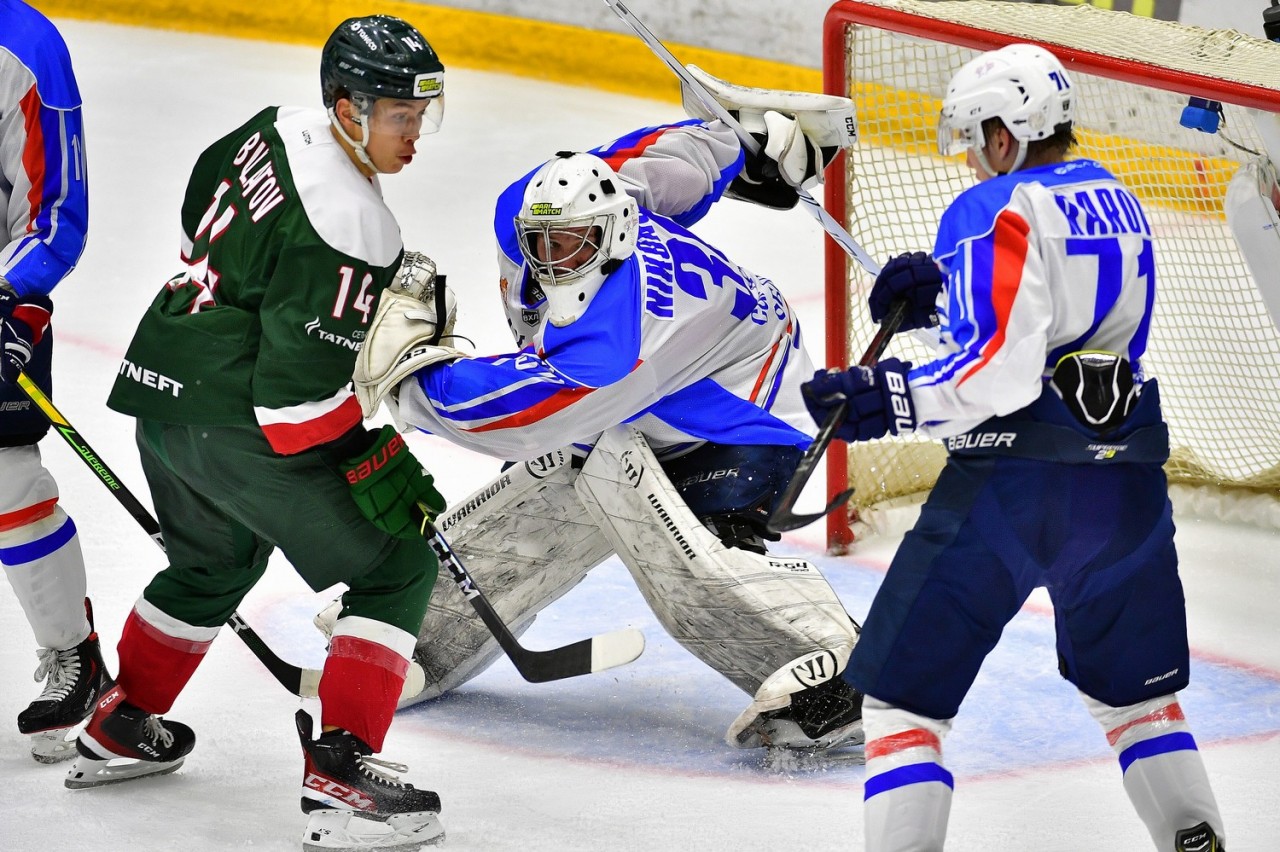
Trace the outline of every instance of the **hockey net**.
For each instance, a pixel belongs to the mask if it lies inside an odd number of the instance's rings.
[[[861,140],[828,175],[826,206],[878,262],[902,252],[930,249],[941,214],[952,199],[975,180],[962,161],[937,155],[936,121],[945,87],[954,72],[977,53],[1015,42],[1036,42],[1054,51],[1072,73],[1077,92],[1077,155],[1099,160],[1141,198],[1156,235],[1157,303],[1147,363],[1159,378],[1174,449],[1167,468],[1171,483],[1202,487],[1195,493],[1226,497],[1212,502],[1263,526],[1280,525],[1280,337],[1226,223],[1223,205],[1227,185],[1240,166],[1266,150],[1262,135],[1280,112],[1280,46],[1231,31],[1214,31],[1097,9],[987,0],[840,0],[827,13],[824,31],[824,73],[827,92],[850,95],[856,102]],[[888,439],[846,446],[835,443],[828,461],[829,491],[856,488],[850,511],[829,517],[828,540],[835,551],[852,541],[851,521],[883,527],[884,508],[920,501],[931,487],[946,457],[941,444],[920,439]],[[827,248],[827,362],[833,366],[856,362],[875,332],[865,303],[873,278],[831,244]],[[1222,102],[1225,120],[1216,135],[1183,127],[1179,120],[1190,95]],[[908,334],[893,341],[889,353],[918,363],[930,354]]]

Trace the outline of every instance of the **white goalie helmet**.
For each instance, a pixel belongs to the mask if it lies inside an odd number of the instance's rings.
[[[1070,78],[1061,62],[1050,52],[1036,45],[1013,44],[977,56],[959,69],[949,83],[941,110],[938,129],[939,150],[945,156],[952,156],[973,148],[985,171],[995,174],[984,157],[983,121],[999,117],[1021,146],[1010,171],[1016,171],[1025,159],[1028,143],[1045,139],[1072,123],[1075,95]]]
[[[610,273],[635,250],[638,227],[638,206],[625,192],[622,181],[606,162],[593,154],[561,152],[531,176],[515,223],[522,253],[547,299],[547,320],[555,326],[565,326],[580,318]]]

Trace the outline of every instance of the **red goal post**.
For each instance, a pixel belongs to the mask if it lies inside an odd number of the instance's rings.
[[[938,156],[935,129],[942,94],[952,73],[977,52],[1016,42],[1038,43],[1055,53],[1072,73],[1078,93],[1078,155],[1100,160],[1142,199],[1156,235],[1157,305],[1147,362],[1159,377],[1174,450],[1167,468],[1172,484],[1187,484],[1230,502],[1249,499],[1268,525],[1280,516],[1280,335],[1226,225],[1223,203],[1228,184],[1240,166],[1268,152],[1280,166],[1280,45],[1229,31],[1210,30],[1097,9],[987,0],[840,0],[830,7],[824,23],[824,83],[826,92],[854,97],[861,139],[828,170],[824,205],[876,260],[931,247],[939,218],[949,201],[974,182],[961,160]],[[946,456],[940,444],[920,439],[888,439],[851,445],[834,442],[828,453],[828,492],[856,488],[850,510],[828,516],[828,545],[841,553],[853,539],[856,520],[877,529],[891,506],[918,502],[931,486]],[[845,367],[875,333],[864,302],[873,279],[829,240],[826,246],[826,364]],[[1224,122],[1216,135],[1182,127],[1178,121],[1189,95],[1222,103]],[[919,363],[929,351],[908,335],[893,341],[890,353]]]

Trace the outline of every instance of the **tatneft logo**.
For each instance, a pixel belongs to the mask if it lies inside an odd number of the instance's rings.
[[[179,397],[184,385],[174,379],[131,362],[123,358],[118,373],[122,376],[148,387],[164,392],[169,392],[175,398]]]
[[[340,346],[355,352],[359,352],[363,344],[363,340],[354,340],[326,330],[321,327],[320,321],[317,316],[313,321],[309,322],[304,327],[308,336],[315,336],[324,342]],[[357,332],[359,336],[363,337],[363,332]]]

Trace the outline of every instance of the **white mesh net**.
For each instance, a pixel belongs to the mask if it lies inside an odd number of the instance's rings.
[[[942,210],[974,180],[962,160],[937,156],[935,126],[942,95],[950,76],[978,51],[957,44],[981,44],[984,50],[1024,39],[1071,48],[1070,59],[1060,50],[1078,91],[1077,155],[1099,160],[1141,197],[1157,238],[1158,295],[1148,362],[1158,377],[1175,452],[1167,467],[1172,482],[1245,488],[1276,499],[1280,494],[1280,336],[1228,229],[1222,207],[1227,185],[1239,167],[1265,148],[1256,122],[1276,120],[1238,105],[1271,98],[1273,112],[1280,111],[1280,46],[1231,31],[1213,31],[1091,8],[965,0],[961,1],[871,0],[836,4],[861,20],[844,28],[850,96],[856,101],[861,141],[846,154],[845,186],[850,234],[879,262],[902,252],[930,248]],[[848,474],[859,509],[911,499],[931,487],[946,454],[937,442],[890,439],[849,446]],[[855,264],[848,264],[849,357],[855,362],[875,332],[864,301],[873,279]],[[1222,101],[1226,120],[1216,135],[1182,127],[1179,120],[1189,92]],[[929,354],[907,336],[892,343],[890,353],[918,362]],[[1246,93],[1224,83],[1219,93],[1207,78],[1248,84]],[[878,9],[911,14],[876,23]],[[928,31],[928,37],[893,32],[890,27]],[[1138,85],[1116,77],[1135,77],[1149,81]],[[1178,74],[1198,75],[1179,83]]]

